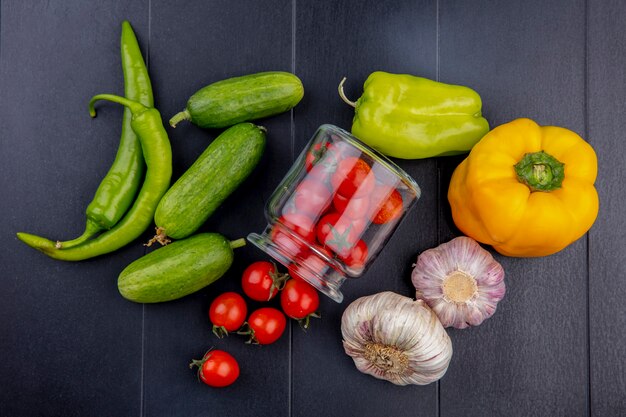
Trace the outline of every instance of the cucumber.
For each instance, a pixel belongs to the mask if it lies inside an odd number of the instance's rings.
[[[239,239],[230,243],[223,235],[215,233],[201,233],[184,240],[178,241],[149,253],[129,264],[120,274],[118,278],[118,290],[123,297],[131,301],[141,303],[157,303],[177,299],[202,289],[218,279],[229,269],[233,262],[233,249],[245,245],[245,239]]]
[[[162,244],[170,243],[168,238],[181,239],[189,236],[197,230],[234,190],[247,178],[260,161],[265,147],[265,130],[251,123],[242,123],[231,127],[219,135],[205,150],[192,165],[170,188],[161,199],[155,211],[154,220],[157,227],[157,234],[148,244],[157,241]]]
[[[273,72],[264,72],[231,78],[213,83],[199,90],[190,97],[184,110],[173,116],[169,122],[172,127],[176,127],[177,123],[183,120],[189,120],[196,125],[203,128],[222,128],[246,121],[250,121],[282,113],[289,110],[297,105],[305,94],[301,80],[292,73],[275,71]]]

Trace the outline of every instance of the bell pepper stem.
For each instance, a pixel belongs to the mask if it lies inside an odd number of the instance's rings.
[[[357,103],[353,101],[349,100],[345,94],[343,86],[347,78],[343,76],[343,78],[339,84],[338,88],[339,96],[341,97],[344,102],[353,107],[356,107]]]
[[[514,166],[518,180],[528,186],[532,192],[540,191],[543,192],[549,192],[561,188],[562,182],[564,178],[564,164],[559,161],[551,155],[542,151],[537,152],[528,153]]]

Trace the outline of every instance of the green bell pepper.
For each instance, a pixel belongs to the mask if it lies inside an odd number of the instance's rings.
[[[352,134],[368,145],[388,156],[405,159],[417,159],[466,153],[489,131],[489,123],[481,114],[481,97],[473,90],[464,86],[452,85],[406,74],[392,74],[384,72],[374,72],[365,81],[363,94],[355,103],[347,99],[343,91],[344,78],[339,86],[339,94],[345,102],[356,108],[352,126]]]

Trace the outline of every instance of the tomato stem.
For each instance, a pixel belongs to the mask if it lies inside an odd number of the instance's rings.
[[[193,359],[191,363],[190,362],[189,367],[191,370],[194,366],[198,366],[197,377],[198,381],[200,382],[202,381],[201,376],[201,371],[203,364],[211,357],[210,353],[213,349],[213,347],[212,347],[203,355],[202,359]]]
[[[310,324],[310,319],[313,318],[321,318],[321,313],[319,312],[316,312],[309,314],[305,317],[301,319],[297,320],[301,328],[305,331],[307,330]]]
[[[225,326],[219,326],[213,325],[212,331],[219,339],[224,338],[224,337],[229,335],[229,333]]]
[[[238,335],[242,335],[249,336],[249,339],[244,343],[249,344],[258,344],[258,340],[256,338],[254,330],[251,328],[247,322],[244,322],[240,329],[236,332]]]
[[[271,300],[274,295],[275,290],[280,292],[284,287],[288,279],[292,277],[287,273],[282,273],[278,272],[278,268],[274,262],[272,262],[273,267],[274,271],[269,271],[270,278],[272,279],[272,285],[270,286],[269,295],[267,301]]]

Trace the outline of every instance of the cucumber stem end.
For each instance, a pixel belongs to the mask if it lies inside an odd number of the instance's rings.
[[[161,227],[156,227],[156,232],[155,236],[151,238],[148,242],[143,245],[149,247],[153,244],[157,242],[163,246],[167,245],[167,244],[171,243],[171,239],[168,238],[165,229]]]
[[[236,249],[242,247],[246,245],[246,241],[244,238],[240,238],[233,241],[230,241],[230,246],[232,249]]]
[[[188,110],[186,109],[174,115],[169,121],[170,126],[176,129],[176,125],[180,122],[184,120],[191,120],[191,116]]]

